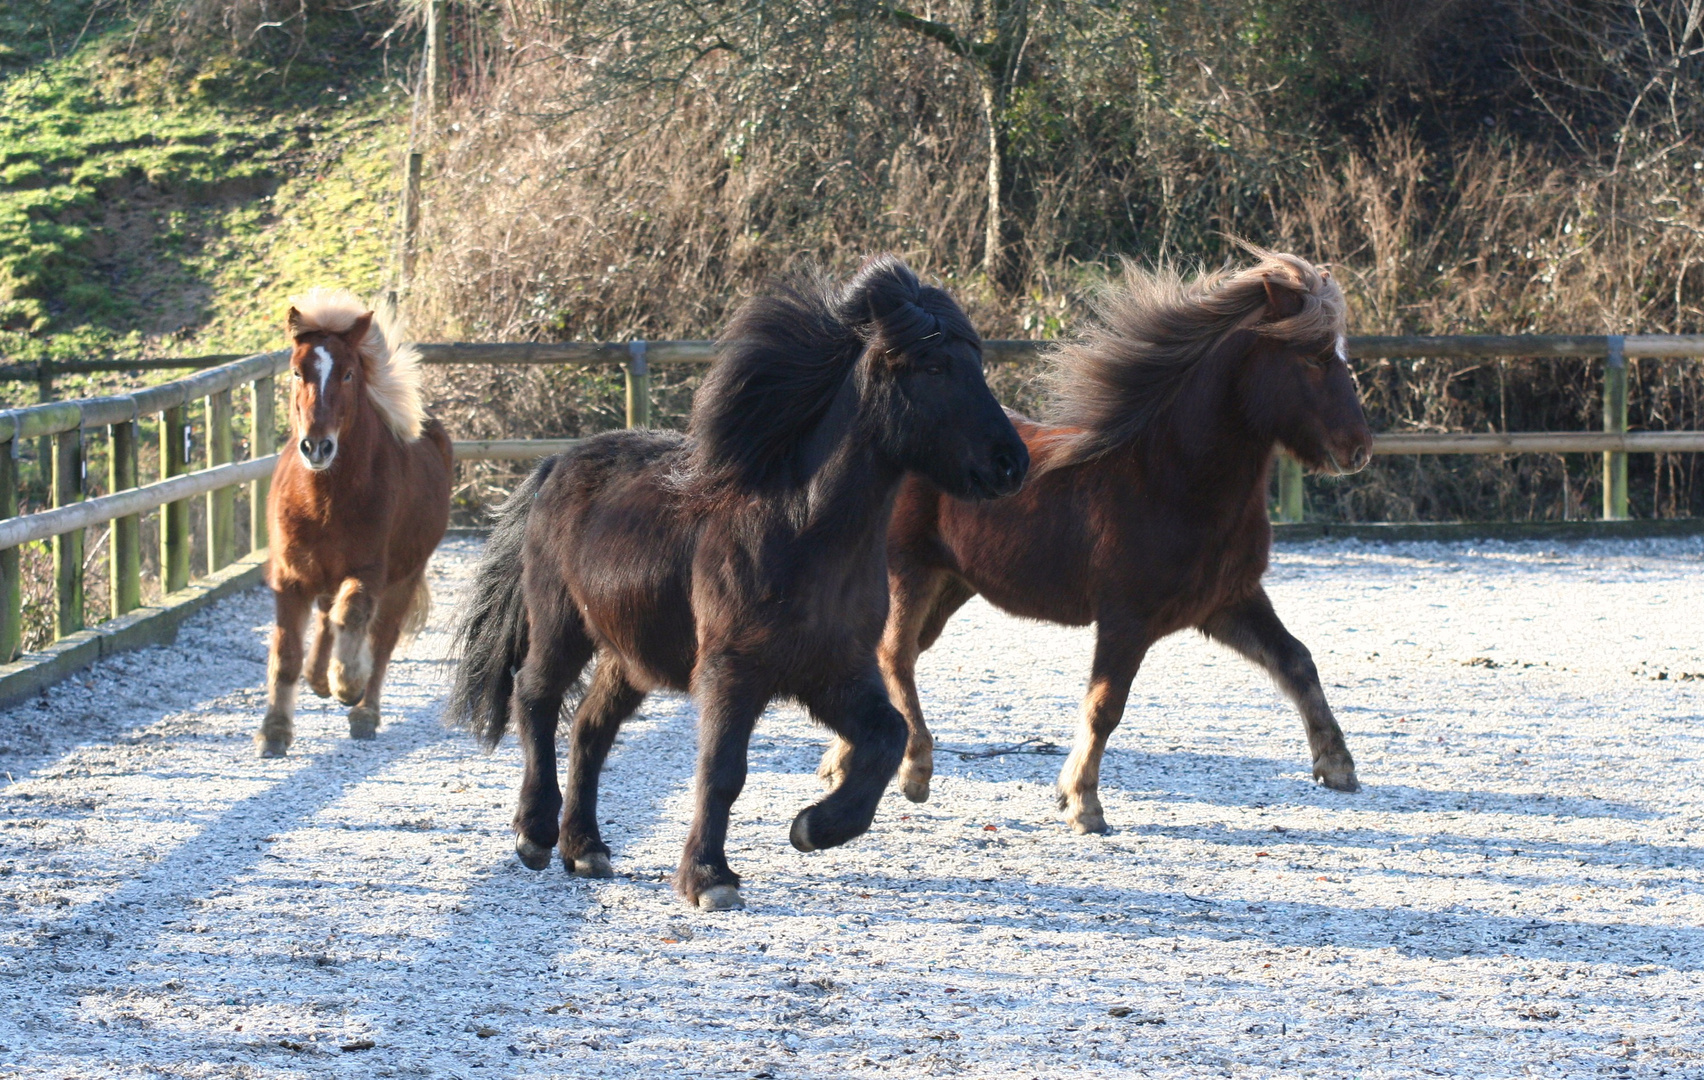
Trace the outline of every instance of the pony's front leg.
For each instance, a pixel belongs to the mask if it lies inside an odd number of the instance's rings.
[[[742,671],[737,663],[727,658],[715,658],[702,662],[694,680],[701,707],[694,818],[675,880],[676,889],[688,902],[708,911],[744,907],[739,890],[740,878],[727,865],[725,846],[731,809],[746,780],[749,738],[772,693],[766,681],[755,673]]]
[[[331,596],[324,596],[317,599],[318,614],[316,630],[306,672],[306,680],[311,690],[320,698],[329,698],[332,694],[329,673],[332,648],[336,635],[330,616]]]
[[[268,707],[255,740],[259,756],[264,758],[284,756],[293,741],[293,713],[303,657],[303,632],[313,598],[306,591],[294,588],[275,590],[275,626],[270,646],[268,669]]]
[[[1241,603],[1218,611],[1201,625],[1203,631],[1265,669],[1302,715],[1312,757],[1314,778],[1325,786],[1339,791],[1354,792],[1360,789],[1354,763],[1343,734],[1325,698],[1314,662],[1308,649],[1283,626],[1263,589]]]
[[[1121,720],[1131,685],[1149,644],[1144,632],[1103,618],[1100,622],[1089,687],[1082,704],[1079,727],[1058,781],[1058,804],[1075,832],[1081,834],[1109,832],[1098,792],[1101,764],[1108,739]]]
[[[329,613],[334,639],[330,676],[332,691],[343,704],[354,706],[364,697],[371,671],[372,654],[368,631],[374,613],[379,586],[377,581],[364,577],[350,577],[343,582],[334,599]]]
[[[415,602],[421,602],[418,595],[423,569],[420,574],[387,587],[372,619],[369,632],[371,663],[368,678],[361,698],[348,714],[349,734],[352,739],[374,739],[381,721],[380,702],[382,688],[390,659],[400,636],[401,630]]]
[[[864,672],[830,691],[803,697],[803,702],[817,720],[834,730],[845,748],[837,786],[821,800],[797,814],[789,840],[801,852],[841,845],[868,830],[882,795],[906,753],[907,731],[905,722],[893,705],[877,671]]]

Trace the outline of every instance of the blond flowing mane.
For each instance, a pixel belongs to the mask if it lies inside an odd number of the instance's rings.
[[[388,428],[405,444],[419,438],[424,420],[418,352],[412,344],[400,344],[405,333],[393,304],[383,304],[374,310],[348,290],[316,288],[289,301],[299,314],[298,332],[324,332],[338,334],[347,332],[364,313],[376,311],[365,338],[355,347],[365,371],[368,397]]]
[[[1149,271],[1126,260],[1121,283],[1107,288],[1096,301],[1097,321],[1077,339],[1056,350],[1043,380],[1052,400],[1047,414],[1051,423],[1074,430],[1059,436],[1043,467],[1050,469],[1086,461],[1130,442],[1148,428],[1178,394],[1196,367],[1229,333],[1249,328],[1262,337],[1324,349],[1346,332],[1346,305],[1342,292],[1328,272],[1296,256],[1247,247],[1258,262],[1243,269],[1196,274],[1187,280],[1172,267]],[[1268,282],[1298,297],[1301,309],[1290,317],[1262,322],[1268,307]]]

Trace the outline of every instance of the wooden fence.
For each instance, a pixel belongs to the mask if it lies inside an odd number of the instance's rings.
[[[141,605],[141,515],[159,509],[162,594],[182,588],[190,582],[190,499],[207,498],[207,571],[211,574],[236,560],[235,487],[250,484],[250,544],[255,551],[266,547],[266,497],[275,455],[274,378],[288,367],[288,353],[280,351],[235,360],[222,357],[3,366],[0,378],[37,381],[48,395],[55,374],[175,368],[206,368],[193,376],[123,395],[42,404],[0,412],[0,663],[16,657],[21,639],[20,544],[51,540],[54,559],[54,626],[60,638],[84,628],[84,530],[111,522],[109,557],[111,615],[122,615]],[[1602,453],[1605,519],[1627,518],[1626,455],[1639,452],[1704,452],[1704,432],[1627,432],[1627,359],[1704,357],[1704,336],[1630,335],[1626,336],[1356,337],[1347,343],[1353,358],[1570,358],[1602,361],[1604,410],[1602,432],[1380,434],[1374,437],[1374,454]],[[627,426],[649,426],[651,365],[698,364],[713,358],[713,344],[704,340],[618,343],[425,344],[418,347],[428,364],[619,364],[625,369]],[[52,509],[19,516],[18,445],[40,438]],[[556,453],[574,440],[500,439],[457,442],[457,460],[521,460]],[[107,496],[84,499],[84,442],[92,435],[109,439]],[[138,467],[141,417],[159,415],[160,478],[141,485]],[[1287,457],[1279,470],[1278,520],[1301,520],[1302,470]],[[990,363],[1034,361],[1047,342],[985,341],[985,356]],[[235,391],[246,388],[249,459],[235,462]],[[205,401],[201,438],[191,428],[190,405]]]

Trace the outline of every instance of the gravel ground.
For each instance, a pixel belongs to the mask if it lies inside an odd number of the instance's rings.
[[[1153,650],[1102,769],[1110,836],[1075,837],[1058,821],[1050,788],[1062,758],[1041,752],[960,758],[1029,738],[1066,743],[1089,659],[1089,633],[1016,622],[973,601],[924,660],[918,678],[941,745],[933,802],[917,808],[890,792],[871,834],[839,850],[800,856],[784,840],[793,813],[818,792],[813,772],[825,738],[793,709],[776,709],[760,728],[729,848],[751,910],[708,915],[684,907],[667,884],[687,823],[694,711],[683,698],[653,697],[612,755],[603,804],[620,878],[590,883],[517,865],[506,826],[520,769],[512,745],[487,757],[437,721],[447,674],[442,616],[394,668],[378,741],[350,743],[341,714],[308,697],[289,759],[254,758],[270,600],[258,589],[198,615],[174,647],[121,656],[0,717],[0,1075],[70,1077],[375,1075],[656,1077],[682,1067],[710,1076],[1704,1076],[1704,896],[1699,886],[1704,796],[1704,542],[1282,546],[1269,582],[1280,612],[1312,648],[1358,761],[1364,792],[1345,796],[1310,784],[1300,722],[1258,673],[1209,643],[1181,635]],[[478,541],[451,540],[433,563],[441,616],[478,553]]]

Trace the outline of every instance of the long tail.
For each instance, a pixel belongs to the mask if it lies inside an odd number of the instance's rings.
[[[445,714],[448,723],[471,730],[488,748],[499,744],[506,728],[515,675],[528,649],[528,624],[523,592],[521,568],[526,524],[535,497],[553,467],[554,459],[545,459],[496,512],[496,521],[475,577],[472,596],[459,621],[455,637],[456,651],[460,656]]]

